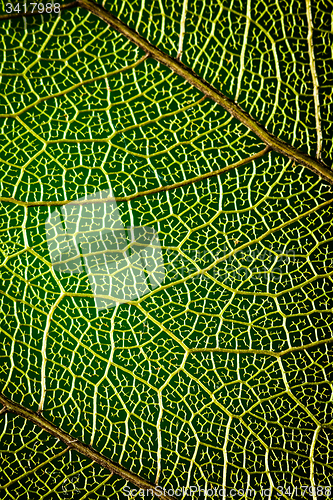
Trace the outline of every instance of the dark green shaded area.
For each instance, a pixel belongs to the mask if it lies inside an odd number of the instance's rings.
[[[43,348],[46,352],[44,417],[153,483],[160,463],[159,484],[168,488],[198,485],[202,488],[222,485],[226,467],[225,488],[254,488],[258,499],[262,488],[311,486],[310,470],[313,463],[316,484],[326,486],[332,480],[329,424],[332,420],[330,343],[284,354],[280,367],[277,357],[261,351],[275,352],[331,339],[332,324],[332,208],[318,206],[332,198],[332,190],[317,177],[274,153],[226,174],[182,188],[117,204],[124,227],[135,225],[157,230],[164,259],[165,278],[162,285],[133,304],[119,303],[116,307],[97,311],[87,273],[65,274],[52,266],[44,227],[53,207],[25,207],[3,202],[1,219],[1,383],[6,396],[37,411],[42,391]],[[57,25],[54,17],[11,21],[4,29],[6,56],[0,51],[3,75],[1,94],[2,113],[22,112],[19,118],[6,117],[1,130],[1,195],[28,202],[74,200],[110,189],[118,197],[191,178],[226,166],[261,150],[263,146],[256,137],[225,112],[169,70],[149,59],[128,71],[119,70],[138,61],[142,54],[133,44],[81,9],[62,13]],[[238,102],[281,138],[313,154],[316,148],[312,95],[307,50],[304,6],[281,4],[279,12],[274,5],[254,6]],[[15,481],[3,498],[32,498],[46,494],[48,498],[80,498],[92,491],[95,498],[125,498],[121,490],[125,483],[71,452],[51,461],[63,448],[22,420],[5,415],[3,483]],[[236,96],[244,40],[246,5],[217,6],[188,2],[183,61],[229,96]],[[104,4],[160,48],[176,57],[182,8],[173,2],[165,2],[162,16],[159,3],[150,3],[138,18],[141,2]],[[322,104],[329,95],[326,40],[327,14],[314,14],[315,44]],[[324,159],[330,150],[328,108],[323,105]],[[272,40],[276,42],[281,84],[278,97]],[[50,457],[50,464],[18,481],[18,477]],[[322,425],[314,446],[316,422]],[[304,219],[297,216],[316,208]],[[35,57],[45,41],[39,61]],[[215,33],[212,37],[212,20],[216,20]],[[69,90],[86,79],[89,83]]]

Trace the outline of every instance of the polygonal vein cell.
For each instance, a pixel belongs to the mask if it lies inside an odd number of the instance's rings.
[[[130,226],[125,229],[116,201],[92,201],[113,197],[112,190],[104,190],[79,199],[54,210],[47,219],[45,225],[48,247],[54,271],[67,274],[84,273],[88,275],[97,310],[101,310],[115,306],[117,302],[125,302],[137,299],[161,285],[165,277],[164,262],[158,235],[154,228],[142,226]],[[86,204],[78,204],[83,201],[90,202]]]

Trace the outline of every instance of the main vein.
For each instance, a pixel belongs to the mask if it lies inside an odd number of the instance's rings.
[[[333,184],[333,171],[318,158],[315,158],[303,152],[275,136],[236,103],[194,72],[191,68],[182,63],[179,59],[172,57],[151,43],[103,7],[91,0],[77,0],[67,4],[63,4],[60,8],[62,10],[81,7],[94,14],[135,44],[145,52],[150,57],[168,67],[175,73],[183,78],[194,87],[200,91],[208,98],[214,101],[225,109],[234,117],[255,133],[263,142],[273,150],[287,157],[293,161],[306,167],[331,184]],[[0,16],[0,20],[36,15],[41,15],[37,12],[24,12],[17,14],[9,14]]]

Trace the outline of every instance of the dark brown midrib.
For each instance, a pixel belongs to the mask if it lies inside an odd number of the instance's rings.
[[[288,144],[275,136],[231,99],[215,88],[198,75],[190,68],[178,60],[172,57],[150,43],[138,33],[101,6],[91,0],[79,0],[60,6],[61,10],[78,7],[81,7],[94,14],[134,43],[148,55],[169,68],[203,93],[208,98],[220,105],[225,109],[234,117],[255,133],[263,142],[273,150],[287,157],[293,161],[306,167],[331,184],[333,184],[333,171],[320,160],[311,156]],[[28,13],[10,14],[0,16],[2,20],[33,15],[42,15],[37,12],[26,12]]]
[[[97,463],[112,473],[116,474],[136,486],[137,488],[146,490],[150,489],[155,493],[157,497],[166,500],[175,500],[174,498],[160,493],[161,489],[156,489],[157,485],[151,483],[114,462],[107,457],[100,453],[90,446],[85,444],[59,428],[41,415],[7,398],[4,394],[0,392],[0,403],[4,406],[0,413],[11,412],[28,420],[63,442],[67,446]]]

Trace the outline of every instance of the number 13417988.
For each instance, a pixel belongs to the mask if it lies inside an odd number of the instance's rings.
[[[60,13],[60,3],[45,3],[47,4],[39,3],[28,3],[18,4],[6,3],[6,13],[10,14],[11,13],[18,13],[23,12],[25,13],[30,12],[34,12],[42,14],[43,13]]]

